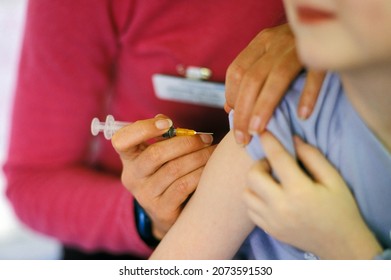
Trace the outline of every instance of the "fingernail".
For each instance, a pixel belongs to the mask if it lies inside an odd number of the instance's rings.
[[[243,132],[242,132],[238,130],[236,130],[234,134],[235,134],[235,139],[237,143],[237,144],[242,145],[244,144],[244,136]]]
[[[261,121],[261,117],[257,116],[253,116],[251,119],[249,129],[249,133],[252,135],[257,134],[260,129]]]
[[[155,123],[156,128],[160,130],[169,129],[173,124],[173,122],[169,119],[160,119],[162,120],[157,120]]]
[[[212,135],[205,134],[201,134],[200,137],[202,141],[206,144],[209,144],[213,142],[213,138]]]
[[[304,120],[308,118],[309,114],[309,112],[310,112],[308,107],[304,106],[305,107],[301,107],[299,110],[299,118],[302,120]]]

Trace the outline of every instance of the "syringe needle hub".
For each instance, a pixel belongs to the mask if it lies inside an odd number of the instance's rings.
[[[207,134],[211,135],[214,133],[198,132],[194,130],[182,128],[177,128],[171,127],[164,135],[163,133],[163,137],[168,138],[170,138],[176,136],[193,136],[197,134]]]

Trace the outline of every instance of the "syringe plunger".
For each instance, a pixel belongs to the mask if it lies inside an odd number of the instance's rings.
[[[104,136],[107,140],[110,140],[116,131],[117,131],[121,128],[131,123],[129,122],[125,122],[115,121],[114,117],[112,115],[108,115],[105,122],[100,122],[98,118],[94,118],[91,123],[91,132],[94,136],[98,136],[99,132],[103,132]]]

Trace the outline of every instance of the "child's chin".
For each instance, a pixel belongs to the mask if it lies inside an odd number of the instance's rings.
[[[303,50],[304,51],[299,51],[299,58],[305,67],[310,69],[313,70],[317,70],[322,71],[327,70],[333,68],[330,64],[331,61],[326,58],[325,57],[325,56],[314,52],[310,50],[307,51]]]

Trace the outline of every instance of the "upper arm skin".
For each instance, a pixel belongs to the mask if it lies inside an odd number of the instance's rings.
[[[152,255],[150,259],[231,259],[254,226],[247,215],[247,209],[244,205],[242,197],[248,171],[253,162],[243,147],[237,145],[231,132],[220,143],[205,167],[198,187],[177,221],[163,239]]]

